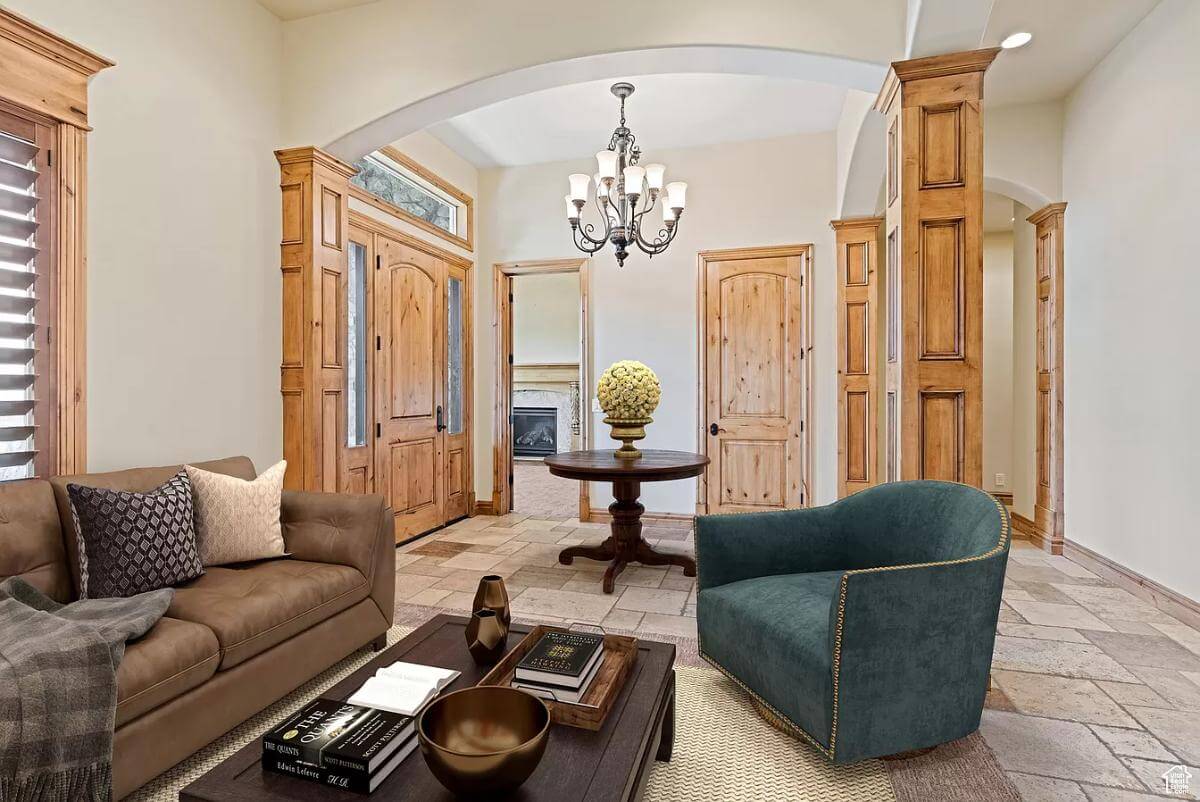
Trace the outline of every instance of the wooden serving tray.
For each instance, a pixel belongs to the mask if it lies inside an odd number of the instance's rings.
[[[579,703],[560,702],[543,698],[555,723],[594,731],[600,729],[629,675],[638,653],[636,638],[605,634],[602,663],[586,693]],[[570,631],[562,627],[536,625],[477,685],[510,685],[518,663],[547,631]]]

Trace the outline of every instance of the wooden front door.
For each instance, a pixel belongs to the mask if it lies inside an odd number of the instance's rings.
[[[710,461],[705,477],[703,503],[708,513],[767,510],[800,507],[806,503],[805,448],[803,422],[807,409],[804,363],[805,328],[803,293],[803,276],[807,247],[790,247],[702,253],[703,370],[702,433]]]
[[[377,409],[379,428],[376,443],[376,491],[384,495],[395,514],[396,536],[399,542],[446,523],[444,407],[445,385],[445,361],[444,285],[447,264],[433,256],[382,236],[376,238],[380,258],[375,283],[377,350]]]

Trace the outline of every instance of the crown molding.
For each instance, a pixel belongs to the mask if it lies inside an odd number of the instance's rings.
[[[358,172],[357,168],[314,146],[305,146],[278,150],[274,151],[278,162],[282,166],[294,164],[313,163],[338,173],[348,178],[353,176]]]
[[[115,66],[114,62],[51,32],[28,19],[3,8],[0,8],[0,36],[71,69],[85,77],[89,77],[108,67]]]
[[[893,62],[877,97],[875,108],[885,113],[892,102],[901,84],[914,80],[934,78],[960,74],[985,71],[1000,52],[1002,48],[994,47],[932,56]]]
[[[867,217],[845,218],[830,221],[830,226],[835,230],[862,228],[877,228],[885,222],[885,217],[874,216],[876,217]]]
[[[1067,206],[1067,202],[1057,202],[1046,205],[1027,217],[1027,221],[1032,224],[1037,225],[1053,216],[1057,214],[1063,214]]]

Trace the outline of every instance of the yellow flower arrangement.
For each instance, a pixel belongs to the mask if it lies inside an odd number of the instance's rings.
[[[600,405],[608,417],[617,420],[628,420],[649,419],[661,400],[661,389],[659,380],[654,371],[642,363],[634,360],[620,360],[605,370],[598,383],[597,394]]]

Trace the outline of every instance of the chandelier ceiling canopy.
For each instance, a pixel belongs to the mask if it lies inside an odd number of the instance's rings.
[[[620,120],[606,149],[596,153],[598,169],[596,175],[574,174],[569,176],[570,193],[565,196],[566,211],[575,244],[583,253],[594,254],[611,242],[619,266],[623,265],[632,243],[650,256],[666,251],[678,230],[678,223],[684,209],[687,184],[683,182],[664,183],[666,167],[661,164],[639,165],[641,151],[631,130],[626,126],[625,101],[636,89],[631,83],[620,82],[613,85],[610,90],[620,101]],[[596,224],[582,222],[583,211],[595,182],[592,196],[603,222],[603,230],[598,230]],[[654,209],[666,189],[661,212],[662,225],[652,222],[647,224],[653,233],[648,236],[643,234],[645,216]]]

